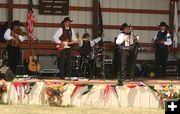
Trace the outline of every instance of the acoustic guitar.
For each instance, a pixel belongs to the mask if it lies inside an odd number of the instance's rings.
[[[31,56],[27,59],[29,60],[28,67],[29,71],[34,72],[36,72],[40,71],[40,63],[39,65],[37,56],[35,56],[33,55],[34,51],[33,53],[34,50],[32,44],[30,44],[30,52]]]
[[[36,72],[40,71],[40,64],[38,62],[37,56],[31,56],[27,59],[29,60],[28,69],[32,72]]]

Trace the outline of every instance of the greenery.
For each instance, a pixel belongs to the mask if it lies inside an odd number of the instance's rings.
[[[167,85],[167,86],[160,90],[159,90],[158,94],[159,92],[160,99],[164,101],[170,99],[180,99],[180,89],[177,88],[172,85]]]

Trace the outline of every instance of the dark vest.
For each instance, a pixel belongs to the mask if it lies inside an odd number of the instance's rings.
[[[92,48],[90,44],[90,41],[83,41],[83,44],[80,48],[80,53],[82,56],[86,56],[92,52]]]
[[[159,42],[160,40],[167,41],[167,36],[168,32],[167,31],[163,32],[159,31],[157,34],[157,37],[156,42]],[[159,44],[158,46],[157,44],[157,48],[167,48],[168,46],[163,44]]]
[[[66,27],[62,27],[63,32],[59,39],[62,41],[66,41],[70,42],[72,38],[72,29],[71,28],[67,29],[64,28]]]

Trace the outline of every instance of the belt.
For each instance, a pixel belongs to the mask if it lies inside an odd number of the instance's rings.
[[[122,47],[119,49],[128,50],[131,48],[129,47]]]
[[[119,46],[120,49],[129,50],[129,49],[133,49],[135,47],[133,46]]]

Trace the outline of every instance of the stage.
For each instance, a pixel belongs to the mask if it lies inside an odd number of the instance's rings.
[[[110,108],[111,107],[124,107],[157,108],[164,108],[164,100],[171,99],[180,98],[180,80],[149,80],[139,81],[125,82],[123,86],[117,86],[117,80],[92,80],[82,79],[78,81],[69,80],[39,79],[16,79],[12,82],[8,82],[1,80],[0,83],[0,99],[1,103],[12,104],[26,104],[39,105],[62,106],[75,106],[79,107],[84,106],[99,107],[101,108],[106,107]]]

